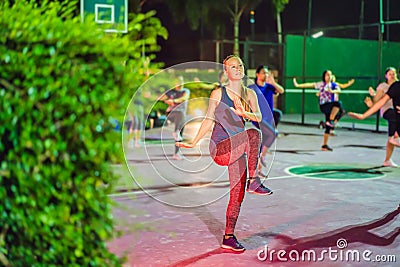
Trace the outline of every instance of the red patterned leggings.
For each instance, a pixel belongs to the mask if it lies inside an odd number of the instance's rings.
[[[251,128],[253,129],[248,129],[216,144],[211,141],[210,144],[210,153],[214,161],[219,165],[228,166],[228,171],[230,183],[230,198],[226,213],[226,225],[225,234],[233,234],[240,210],[241,204],[243,200],[245,191],[247,172],[248,170],[248,177],[252,178],[257,176],[257,165],[261,140],[261,135],[259,130]]]

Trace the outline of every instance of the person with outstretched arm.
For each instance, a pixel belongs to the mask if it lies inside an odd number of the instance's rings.
[[[381,99],[365,112],[362,114],[352,112],[348,112],[348,116],[361,120],[363,120],[376,112],[381,108],[392,98],[393,103],[393,107],[396,111],[396,124],[395,129],[396,127],[397,136],[400,132],[400,82],[396,80],[389,88],[386,94],[383,95]],[[387,140],[396,147],[400,147],[399,139],[393,136]]]

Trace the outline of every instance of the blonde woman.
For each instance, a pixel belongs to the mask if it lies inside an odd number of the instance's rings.
[[[213,90],[210,96],[209,104],[207,113],[196,136],[191,143],[186,143],[178,142],[177,145],[184,148],[193,148],[211,128],[213,126],[210,144],[210,154],[214,161],[219,165],[228,166],[228,170],[230,185],[230,197],[228,206],[226,212],[226,223],[225,234],[222,241],[221,247],[235,251],[244,251],[245,249],[237,240],[234,235],[234,231],[244,196],[247,181],[247,192],[263,195],[269,195],[273,192],[262,184],[257,172],[257,166],[261,137],[259,130],[255,129],[246,129],[244,120],[261,121],[262,114],[259,110],[257,97],[254,91],[245,87],[242,80],[244,76],[244,68],[242,60],[237,55],[233,55],[226,58],[223,63],[224,71],[228,79],[226,84]]]

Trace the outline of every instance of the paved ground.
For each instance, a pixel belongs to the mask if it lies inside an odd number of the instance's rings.
[[[148,141],[140,148],[125,148],[130,174],[125,166],[114,166],[115,170],[122,175],[118,192],[110,196],[117,202],[114,212],[117,226],[122,235],[109,243],[110,250],[127,258],[126,266],[306,266],[400,266],[400,221],[399,210],[400,169],[381,167],[385,153],[386,134],[363,131],[336,130],[338,135],[329,140],[334,152],[321,152],[322,130],[317,128],[283,124],[279,126],[280,135],[270,154],[271,163],[269,177],[264,183],[275,192],[270,196],[259,196],[246,193],[236,230],[237,237],[247,250],[240,254],[228,252],[219,248],[225,226],[225,212],[228,200],[229,185],[225,168],[215,165],[210,159],[206,139],[199,148],[184,151],[185,159],[180,161],[171,160],[173,147],[168,126],[162,133],[164,141],[160,143],[160,129],[147,131],[146,136],[157,141]],[[197,123],[185,128],[187,139],[196,132]],[[306,166],[301,173],[293,174],[288,170],[296,166]],[[394,151],[393,160],[400,164],[399,151]],[[268,258],[263,252],[268,248]],[[280,254],[281,261],[277,259],[278,250]],[[387,262],[378,262],[379,258]]]

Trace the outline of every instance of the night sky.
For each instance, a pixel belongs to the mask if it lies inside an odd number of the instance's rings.
[[[164,3],[154,4],[151,1],[143,6],[143,11],[155,9],[157,12],[157,16],[168,30],[169,34],[169,38],[165,41],[160,39],[161,50],[157,55],[156,61],[164,62],[167,67],[181,62],[200,60],[213,60],[206,58],[201,59],[199,54],[200,30],[192,31],[186,23],[175,24],[166,4]],[[311,33],[315,32],[320,28],[348,25],[358,25],[360,21],[361,0],[312,0]],[[308,29],[308,0],[290,0],[282,14],[282,25],[284,33],[301,34]],[[263,41],[276,42],[276,23],[269,1],[264,1],[255,8],[255,41]],[[364,0],[364,24],[379,23],[379,0]],[[383,0],[384,6],[384,19],[389,15],[389,20],[400,20],[400,0]],[[325,36],[329,37],[352,38],[358,38],[359,31],[358,28],[346,29],[348,30],[325,31]],[[241,18],[240,25],[240,39],[251,38],[251,25],[249,22],[249,14],[245,13]],[[396,41],[400,42],[400,24],[395,25],[391,25],[388,31],[384,34],[384,40]],[[378,39],[378,27],[364,28],[362,39],[374,40]],[[214,50],[212,41],[213,37],[212,33],[205,31],[204,38],[208,40],[206,48],[210,50]],[[226,27],[226,39],[233,39],[233,26],[231,22],[227,20]],[[390,8],[387,14],[387,4]]]

